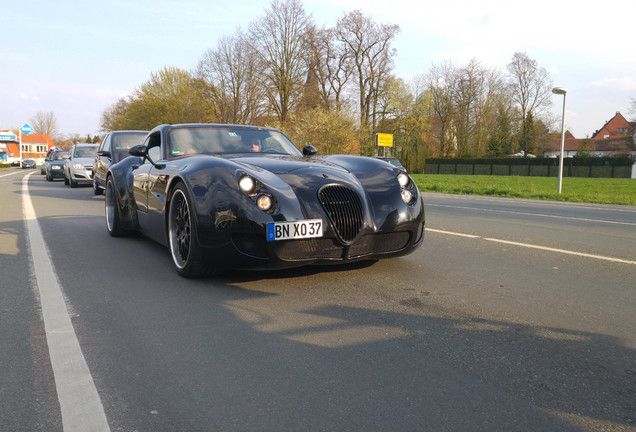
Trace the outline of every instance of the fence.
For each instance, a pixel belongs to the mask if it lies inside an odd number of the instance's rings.
[[[425,166],[425,174],[485,175],[524,176],[534,176],[557,177],[559,170],[559,160],[554,158],[505,158],[503,159],[427,159]],[[630,158],[574,158],[564,159],[563,177],[616,178],[633,178],[636,174],[636,166]]]

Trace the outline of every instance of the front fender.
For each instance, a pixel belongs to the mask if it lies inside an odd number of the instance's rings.
[[[132,172],[134,168],[142,164],[143,160],[140,157],[130,156],[111,166],[108,171],[107,178],[111,178],[115,187],[116,199],[119,209],[120,220],[122,227],[128,230],[138,230],[139,226],[136,209],[136,205],[133,192],[133,181],[134,177]]]

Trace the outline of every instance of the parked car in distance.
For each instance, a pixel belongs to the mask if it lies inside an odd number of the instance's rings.
[[[25,169],[35,169],[37,166],[36,162],[32,159],[24,159],[22,162],[22,168]]]
[[[49,153],[46,158],[43,164],[44,169],[44,173],[47,181],[52,181],[57,178],[64,178],[64,168],[65,160],[64,156],[69,154],[65,151],[58,150],[60,151],[54,151]]]
[[[69,151],[68,155],[64,156],[65,160],[64,167],[64,184],[75,188],[79,183],[84,183],[88,184],[92,183],[92,166],[97,154],[98,144],[85,144],[74,144]]]
[[[306,145],[301,153],[279,129],[236,125],[191,124],[186,125],[162,125],[153,129],[142,144],[132,147],[128,152],[133,156],[111,166],[108,172],[105,193],[106,228],[111,236],[116,237],[138,232],[169,248],[176,272],[185,277],[196,277],[220,273],[227,269],[280,269],[313,264],[336,264],[401,256],[414,252],[424,241],[424,205],[417,187],[405,170],[373,158],[347,155],[317,155],[314,147]]]
[[[92,168],[93,174],[93,190],[95,195],[101,195],[105,189],[106,185],[106,176],[110,166],[129,156],[128,150],[135,145],[141,144],[149,131],[127,130],[125,131],[110,131],[104,138],[99,148]]]

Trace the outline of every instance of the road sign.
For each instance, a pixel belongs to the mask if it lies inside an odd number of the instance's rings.
[[[20,130],[21,130],[24,135],[28,135],[33,132],[33,128],[27,123],[25,123]]]
[[[0,132],[0,141],[16,141],[17,136],[12,133],[6,134],[1,134]]]
[[[376,136],[376,142],[377,146],[388,147],[393,147],[393,134],[389,134],[377,133]]]

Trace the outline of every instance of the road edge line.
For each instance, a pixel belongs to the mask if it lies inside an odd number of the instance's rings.
[[[106,432],[110,431],[103,406],[73,327],[59,283],[29,194],[28,183],[31,173],[22,178],[23,212],[25,218],[27,242],[30,249],[30,254],[39,295],[50,359],[55,381],[64,432],[76,432],[95,431]]]

